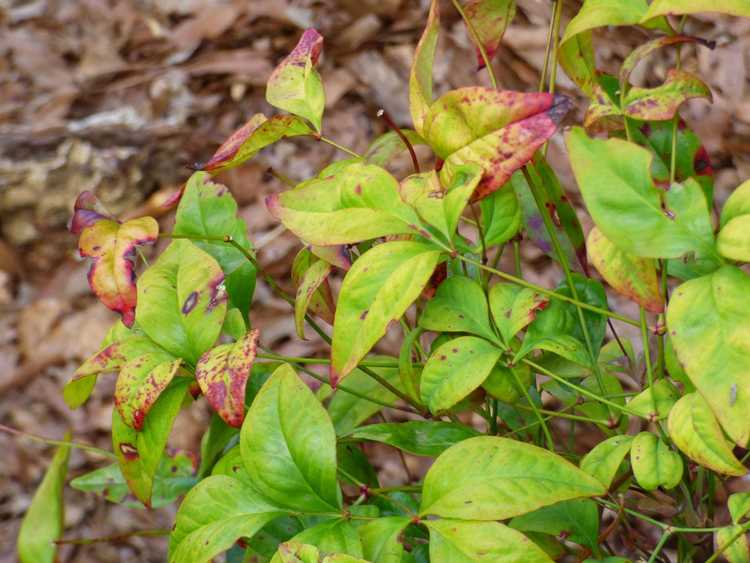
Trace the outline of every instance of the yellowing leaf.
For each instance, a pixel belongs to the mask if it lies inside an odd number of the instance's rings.
[[[438,0],[432,0],[426,26],[415,51],[414,58],[410,73],[409,86],[409,106],[415,130],[421,135],[423,131],[423,121],[432,102],[432,93],[433,83],[432,72],[440,25]]]
[[[492,58],[499,45],[505,30],[515,16],[516,10],[515,0],[467,0],[463,8],[465,16],[469,21],[480,43],[484,49],[489,59]],[[484,68],[485,62],[477,46],[477,60],[479,69]],[[475,40],[473,34],[469,34],[471,39]]]
[[[729,563],[750,563],[750,550],[745,532],[742,526],[735,525],[733,526],[727,526],[716,531],[714,535],[716,550],[723,549],[723,557]]]
[[[315,257],[309,249],[303,248],[296,256],[292,266],[292,279],[297,287],[295,299],[295,325],[298,337],[305,339],[304,328],[305,316],[308,310],[328,323],[333,324],[335,306],[328,279],[332,269],[331,264]]]
[[[580,466],[582,470],[598,479],[606,488],[610,487],[617,473],[618,469],[631,448],[633,437],[626,435],[618,435],[607,439],[597,445],[581,459]]]
[[[660,86],[652,88],[646,88],[634,87],[628,90],[624,100],[623,112],[627,117],[644,121],[660,121],[672,119],[681,105],[690,98],[704,97],[711,101],[713,97],[708,86],[698,77],[685,71],[674,69],[668,71],[666,81]]]
[[[722,228],[733,219],[741,216],[750,214],[750,180],[747,180],[733,191],[723,206],[720,219],[720,224]]]
[[[674,488],[681,481],[683,470],[682,460],[678,453],[671,450],[667,444],[654,434],[647,432],[641,432],[633,439],[630,456],[633,473],[640,486],[649,491],[654,490],[660,486],[666,489]]]
[[[160,395],[167,387],[179,369],[182,359],[175,359],[165,352],[154,352],[135,358],[127,362],[120,371],[115,388],[115,406],[126,424],[137,430],[142,429],[145,417]]]
[[[719,1],[709,0],[654,0],[643,17],[643,21],[659,16],[675,15],[682,14],[693,14],[707,12],[716,12],[723,13],[735,16],[741,16],[750,18],[750,4],[745,0],[723,0]]]
[[[721,255],[731,260],[746,262],[750,262],[750,214],[746,214],[731,219],[721,230],[718,235],[717,242],[717,249]]]
[[[644,418],[655,420],[655,419],[665,417],[680,397],[680,393],[678,389],[666,379],[660,379],[653,383],[653,387],[647,387],[641,392],[630,400],[627,405],[632,412]]]

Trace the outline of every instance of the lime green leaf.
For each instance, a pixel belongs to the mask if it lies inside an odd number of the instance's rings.
[[[375,246],[360,257],[346,275],[340,291],[334,324],[330,378],[333,386],[349,374],[384,334],[389,323],[400,318],[421,293],[441,258],[441,252],[423,243],[410,241],[394,241]]]
[[[437,174],[434,170],[429,172],[409,176],[401,182],[400,191],[402,199],[413,208],[423,222],[435,228],[448,242],[453,240],[460,217],[481,178],[481,169],[475,163],[469,163],[456,171],[450,184],[445,190],[439,182]]]
[[[442,561],[454,563],[470,563],[476,561],[483,561],[501,563],[551,563],[551,559],[529,539],[519,532],[497,522],[470,521],[445,519],[424,522],[430,531],[430,557],[432,561]]]
[[[175,223],[173,230],[175,234],[195,237],[222,238],[228,236],[248,252],[252,252],[252,247],[247,235],[247,224],[237,216],[237,204],[230,192],[225,186],[211,182],[208,174],[200,172],[192,175],[188,181],[176,212]],[[193,240],[194,244],[212,256],[219,264],[225,275],[225,285],[230,305],[239,309],[246,319],[254,290],[256,273],[254,266],[237,247],[223,241]]]
[[[144,355],[126,363],[119,374],[115,388],[115,406],[122,417],[123,422],[136,430],[141,430],[146,416],[160,395],[174,378],[183,360],[173,358],[167,353],[162,351]]]
[[[421,369],[414,366],[413,359],[413,355],[415,344],[419,345],[419,338],[424,331],[421,327],[417,327],[404,336],[401,346],[398,362],[399,379],[408,396],[418,403],[420,402],[420,390],[419,392],[421,373]]]
[[[589,138],[581,128],[574,128],[566,137],[571,164],[586,205],[596,225],[607,238],[624,250],[641,257],[664,258],[677,258],[689,252],[702,252],[715,255],[709,212],[699,185],[692,179],[681,184],[673,184],[664,195],[666,209],[662,208],[661,193],[649,175],[652,157],[649,151],[634,144],[618,139],[601,140]]]
[[[500,91],[479,87],[469,87],[448,92],[434,103],[425,119],[424,136],[438,155],[445,160],[440,172],[441,182],[446,185],[452,184],[455,175],[460,173],[463,165],[472,162],[482,165],[484,174],[472,197],[474,201],[480,200],[502,187],[510,178],[514,172],[531,160],[536,150],[555,133],[560,122],[572,105],[568,97],[558,95]]]
[[[432,0],[428,17],[424,30],[416,49],[410,73],[409,84],[409,106],[415,130],[421,135],[423,131],[423,122],[432,102],[433,90],[433,82],[432,73],[440,26],[439,9],[439,0]]]
[[[201,440],[199,476],[203,477],[210,473],[219,458],[224,452],[230,441],[239,433],[238,429],[230,426],[219,417],[217,413],[212,413],[210,422]]]
[[[501,356],[502,350],[484,339],[472,336],[461,336],[443,344],[433,351],[422,372],[420,388],[422,400],[433,413],[445,411],[466,397],[483,383]]]
[[[63,391],[63,397],[66,404],[71,410],[77,409],[86,402],[93,392],[97,381],[97,375],[86,375],[81,377],[72,379],[65,384]]]
[[[291,190],[270,196],[265,200],[269,211],[297,236],[309,244],[320,245],[348,244],[389,235],[402,234],[417,234],[431,236],[420,227],[418,215],[400,198],[398,181],[383,168],[352,159],[329,173],[324,170],[318,178],[303,183]]]
[[[485,244],[489,247],[502,244],[508,241],[517,234],[520,229],[522,219],[520,205],[513,189],[505,189],[494,192],[480,202],[481,213]],[[481,243],[476,247],[477,251],[481,250]]]
[[[613,289],[636,302],[650,312],[659,313],[663,311],[664,307],[663,299],[660,293],[655,261],[649,258],[642,258],[621,249],[607,238],[598,228],[594,227],[589,233],[586,244],[589,259],[596,269]]]
[[[659,14],[655,14],[648,17],[644,17],[648,9],[647,0],[631,0],[624,2],[617,0],[585,0],[584,5],[566,27],[562,42],[565,43],[577,35],[599,27],[614,26],[635,25],[642,21],[646,21]]]
[[[633,473],[640,486],[649,491],[654,490],[660,486],[666,489],[674,488],[681,481],[683,470],[682,459],[678,453],[671,450],[667,444],[654,434],[647,432],[641,432],[633,440],[631,447],[630,457]]]
[[[627,405],[630,410],[642,417],[653,420],[667,416],[674,405],[680,397],[680,391],[671,383],[665,379],[661,379],[653,383],[653,387],[647,387],[640,393],[632,398]]]
[[[643,17],[644,21],[658,16],[662,16],[684,14],[693,14],[707,12],[716,12],[723,13],[735,16],[750,17],[750,7],[746,0],[723,0],[719,2],[708,0],[654,0]]]
[[[720,219],[720,225],[722,228],[730,221],[735,218],[750,214],[750,180],[747,180],[733,191],[723,206]]]
[[[717,242],[717,248],[720,254],[728,259],[745,262],[750,262],[750,214],[746,214],[732,219],[722,228],[718,235]]]
[[[383,167],[390,163],[393,158],[400,154],[408,151],[407,147],[396,131],[388,131],[375,139],[369,146],[364,155],[364,160],[368,163]],[[401,133],[405,136],[412,146],[425,145],[426,141],[415,131],[410,129],[400,129]]]
[[[320,563],[320,554],[318,548],[314,546],[292,541],[288,541],[279,545],[278,551],[271,560],[271,563]]]
[[[218,263],[207,253],[188,240],[174,240],[138,281],[138,305],[136,319],[139,326],[153,341],[172,354],[193,363],[214,344],[221,330],[227,307],[227,297],[224,283],[225,277]]]
[[[106,307],[121,314],[123,323],[129,327],[133,324],[137,299],[134,258],[137,246],[153,244],[158,237],[159,225],[153,217],[143,217],[127,221],[123,223],[98,213],[95,209],[98,202],[91,192],[81,192],[75,204],[75,212],[71,224],[71,231],[75,234],[80,234],[78,248],[81,256],[93,259],[88,275],[89,286]]]
[[[594,98],[603,93],[598,83],[599,72],[596,68],[596,63],[592,40],[592,34],[589,30],[570,36],[566,35],[559,48],[558,55],[558,60],[566,75],[590,98]]]
[[[505,342],[510,343],[514,336],[536,318],[537,312],[545,309],[549,303],[549,298],[527,288],[522,288],[514,284],[506,283],[499,283],[490,288],[489,297],[490,307],[495,324]]]
[[[211,158],[204,163],[196,163],[194,168],[198,170],[204,170],[214,174],[236,167],[253,158],[260,150],[284,138],[306,135],[312,135],[313,131],[303,119],[292,115],[276,115],[269,118],[259,112],[253,115],[242,127],[237,130],[219,147]]]
[[[688,72],[676,69],[670,69],[667,74],[666,81],[660,86],[652,88],[633,87],[627,93],[624,100],[623,112],[627,117],[647,121],[669,120],[674,117],[682,103],[693,98],[704,97],[711,101],[712,95],[709,87],[698,77]]]
[[[126,424],[116,408],[112,411],[112,435],[113,449],[122,472],[132,493],[145,505],[150,506],[155,477],[175,418],[179,411],[188,388],[191,382],[190,378],[178,377],[163,391],[145,419],[141,430],[137,431]]]
[[[746,375],[750,369],[750,323],[747,297],[750,293],[750,278],[737,267],[725,266],[712,274],[691,280],[681,285],[674,292],[667,308],[667,324],[669,333],[680,362],[684,367],[691,381],[709,404],[724,430],[735,443],[744,447],[750,438],[750,384]]]
[[[438,421],[408,421],[400,423],[388,423],[376,424],[360,427],[346,437],[356,440],[369,440],[385,443],[412,454],[420,456],[435,457],[451,446],[461,441],[479,435],[473,428],[458,424]]]
[[[490,60],[496,51],[507,27],[514,18],[516,11],[515,0],[466,0],[464,7],[464,13],[471,25],[476,35],[470,34],[472,41],[479,41],[484,50]],[[477,45],[477,55],[478,69],[484,68],[485,62]]]
[[[536,532],[563,537],[568,540],[598,551],[599,521],[599,514],[596,503],[589,499],[574,499],[541,508],[533,512],[513,518],[509,524],[511,528],[523,532]]]
[[[730,495],[728,499],[728,508],[732,518],[732,520],[735,524],[739,524],[745,516],[746,517],[750,511],[750,492],[738,492]]]
[[[390,516],[371,521],[362,526],[358,530],[362,543],[364,558],[373,563],[401,563],[404,550],[403,544],[399,540],[402,532],[410,522],[410,518],[401,516]]]
[[[17,551],[20,563],[53,563],[56,559],[57,546],[54,542],[61,537],[64,527],[63,490],[68,467],[68,461],[70,450],[70,446],[59,446],[22,520],[17,540]],[[70,433],[66,433],[65,440],[70,440]]]
[[[524,364],[516,364],[511,369],[501,364],[496,364],[482,385],[486,392],[494,398],[508,404],[512,404],[519,400],[524,394],[524,389],[528,389],[532,383],[533,375],[528,365]]]
[[[309,120],[319,133],[321,129],[321,122],[325,104],[325,94],[320,76],[315,69],[318,59],[323,47],[323,38],[315,29],[306,29],[293,51],[278,65],[268,79],[266,91],[266,99],[269,104],[280,109]]]
[[[207,478],[194,487],[182,502],[177,514],[174,527],[170,537],[169,561],[174,563],[211,561],[214,557],[230,548],[238,539],[251,537],[270,521],[283,514],[278,508],[268,502],[257,492],[240,481],[227,476],[218,475]]]
[[[295,325],[297,334],[300,338],[305,339],[304,329],[305,317],[308,311],[333,325],[335,306],[328,279],[333,267],[327,261],[316,258],[309,249],[303,248],[296,256],[292,266],[292,278],[297,288],[295,300]]]
[[[451,276],[440,284],[435,295],[427,304],[419,320],[419,324],[423,329],[439,332],[468,332],[492,340],[497,339],[490,323],[487,301],[484,292],[478,282],[464,276]]]
[[[743,527],[734,525],[725,527],[715,532],[715,541],[716,549],[724,548],[723,557],[730,563],[750,563],[750,550],[746,535],[743,530]]]
[[[325,553],[340,553],[362,557],[362,544],[356,529],[346,520],[337,518],[325,521],[303,531],[292,538],[292,542],[314,545]]]
[[[600,481],[606,488],[610,487],[615,476],[623,460],[630,450],[633,439],[633,436],[623,435],[618,435],[607,439],[597,445],[587,454],[582,459],[580,463],[580,468]]]
[[[598,481],[557,455],[538,447],[504,438],[484,436],[465,440],[451,447],[436,460],[425,477],[420,515],[432,514],[448,518],[494,520],[510,518],[564,500],[602,495],[606,490]]]
[[[244,419],[245,403],[245,388],[255,358],[259,333],[257,329],[253,329],[237,342],[218,346],[208,351],[199,359],[195,369],[195,376],[198,383],[209,404],[229,426],[240,427]]]
[[[669,433],[672,440],[679,449],[694,461],[719,473],[736,476],[745,475],[748,471],[735,457],[714,415],[705,399],[698,393],[693,392],[683,396],[674,406],[670,412],[668,422]]]
[[[336,476],[336,440],[333,426],[326,412],[309,389],[298,377],[290,366],[282,365],[272,375],[260,390],[247,413],[242,427],[240,441],[243,462],[253,483],[276,505],[295,511],[326,512],[337,511],[342,504]]]

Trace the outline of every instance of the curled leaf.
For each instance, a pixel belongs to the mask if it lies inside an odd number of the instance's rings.
[[[628,117],[645,121],[660,121],[672,119],[681,105],[690,98],[704,97],[711,101],[712,97],[710,89],[700,78],[683,70],[673,69],[668,71],[666,81],[660,86],[653,88],[647,88],[633,87],[627,93],[624,100],[623,114]]]
[[[439,32],[440,21],[439,16],[439,0],[432,0],[427,22],[424,31],[416,48],[414,59],[410,72],[409,87],[409,100],[410,110],[415,130],[421,135],[423,131],[423,120],[428,111],[432,101],[433,78],[432,73]]]
[[[516,14],[516,5],[515,0],[468,0],[464,6],[464,13],[486,53],[490,60],[495,53],[506,29]],[[485,62],[477,46],[477,53],[478,69],[484,68]],[[470,34],[471,40],[475,40],[474,34]]]

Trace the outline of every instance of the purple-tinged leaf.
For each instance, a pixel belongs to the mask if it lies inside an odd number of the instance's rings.
[[[515,15],[516,11],[515,0],[467,0],[464,6],[464,12],[487,55],[488,59],[492,58],[498,47],[505,31]],[[477,50],[478,69],[484,68],[485,62],[478,47]],[[470,34],[473,41],[475,38]]]
[[[247,333],[243,339],[231,344],[220,345],[205,353],[197,362],[195,375],[202,391],[210,405],[227,424],[234,427],[241,427],[244,417],[245,410],[244,406],[246,384],[255,358],[259,333],[256,328]]]
[[[146,416],[156,401],[172,380],[182,363],[182,359],[174,359],[165,352],[147,354],[127,362],[120,371],[115,388],[115,405],[125,423],[136,430],[141,430]]]

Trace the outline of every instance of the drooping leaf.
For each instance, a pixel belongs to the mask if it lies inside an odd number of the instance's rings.
[[[453,423],[437,421],[406,421],[408,422],[374,424],[360,427],[346,436],[351,439],[376,441],[390,445],[412,454],[420,456],[435,457],[451,446],[461,441],[478,435],[477,431],[469,427]]]
[[[750,420],[747,415],[750,408],[750,383],[746,375],[750,369],[750,321],[747,297],[750,293],[750,277],[734,266],[725,266],[712,274],[685,282],[674,291],[667,310],[667,325],[669,334],[680,361],[691,381],[710,406],[724,430],[735,443],[744,447],[750,438]]]
[[[598,228],[594,227],[589,233],[587,240],[587,249],[590,262],[614,290],[636,302],[650,312],[659,313],[663,311],[664,307],[663,299],[660,293],[655,261],[649,258],[642,258],[621,249],[607,238]]]
[[[723,13],[735,16],[750,17],[750,7],[745,0],[723,0],[720,2],[713,2],[709,0],[654,0],[649,7],[648,11],[642,16],[644,21],[658,16],[662,16],[684,14],[691,14],[707,12],[716,12]]]
[[[390,163],[392,159],[398,155],[408,151],[407,147],[401,137],[394,131],[389,131],[381,135],[371,142],[364,155],[364,159],[367,163],[385,167]],[[401,133],[405,136],[412,146],[425,145],[426,141],[415,131],[410,129],[400,129]]]
[[[667,444],[654,434],[647,432],[640,432],[633,440],[631,447],[630,457],[633,473],[639,485],[646,490],[654,490],[660,486],[666,489],[674,488],[681,481],[683,470],[682,459],[678,453],[671,450]]]
[[[394,241],[375,246],[360,257],[348,272],[341,287],[334,324],[330,378],[332,386],[349,374],[384,334],[389,323],[400,318],[421,292],[441,259],[441,252],[421,242],[407,241]]]
[[[314,29],[306,29],[293,51],[278,65],[268,79],[266,91],[266,100],[273,106],[306,119],[320,132],[322,117],[325,105],[325,94],[320,76],[315,68],[323,46],[323,37]]]
[[[163,391],[145,419],[141,430],[137,431],[126,424],[116,408],[112,411],[112,436],[113,450],[118,460],[119,466],[131,492],[145,505],[150,506],[155,477],[175,418],[179,411],[188,388],[191,382],[191,378],[179,377],[173,380],[167,389]]]
[[[476,36],[469,34],[472,41],[478,40],[484,49],[489,59],[493,57],[499,45],[506,28],[514,18],[516,11],[515,0],[466,0],[463,10],[473,29]],[[479,69],[484,68],[485,62],[477,46],[477,60]]]
[[[439,332],[466,332],[477,335],[489,340],[495,340],[496,337],[490,323],[487,299],[479,283],[465,276],[452,276],[440,284],[434,297],[428,301],[419,320],[419,324],[423,329]]]
[[[121,314],[123,323],[129,327],[133,324],[137,299],[134,264],[136,247],[152,244],[156,241],[159,231],[158,223],[151,217],[142,217],[122,223],[99,213],[96,209],[96,198],[89,192],[83,192],[78,198],[75,205],[75,212],[71,225],[72,232],[80,235],[78,247],[80,256],[93,259],[88,275],[89,286],[106,307]]]
[[[410,524],[410,518],[402,516],[389,516],[370,521],[358,529],[362,544],[364,558],[373,563],[401,563],[404,552],[404,546],[399,540],[402,532]]]
[[[431,412],[436,413],[447,410],[466,397],[483,383],[501,356],[502,350],[485,339],[472,336],[462,336],[446,342],[433,351],[424,367],[421,377],[420,390],[423,403],[427,405]]]
[[[551,563],[551,559],[539,547],[521,533],[498,522],[492,522],[443,519],[424,522],[430,531],[430,557],[432,561],[444,561],[454,563],[469,563],[477,561],[504,563]]]
[[[574,173],[588,210],[600,231],[610,240],[624,250],[641,257],[664,258],[677,258],[692,251],[715,255],[712,230],[706,201],[698,184],[690,179],[681,184],[673,184],[664,194],[655,186],[650,175],[651,153],[635,144],[618,139],[601,140],[589,138],[581,128],[574,128],[567,136],[566,140]]]
[[[17,539],[17,552],[20,563],[53,563],[56,559],[57,547],[54,542],[61,537],[64,527],[64,516],[63,491],[68,468],[68,461],[70,450],[70,446],[64,445],[58,448],[22,520]],[[70,440],[70,433],[66,433],[65,440]]]
[[[439,7],[439,0],[432,0],[425,28],[416,48],[409,78],[409,106],[414,128],[418,134],[423,135],[423,122],[433,99],[433,82],[432,73],[440,26]]]
[[[246,222],[237,216],[237,203],[229,191],[225,186],[211,182],[208,173],[194,173],[188,181],[176,212],[175,223],[173,230],[175,234],[194,237],[193,243],[209,254],[217,261],[225,275],[225,285],[230,305],[239,309],[246,320],[255,285],[256,272],[254,266],[239,249],[221,239],[228,236],[248,253],[252,253],[252,246],[248,238]],[[212,238],[220,240],[196,240],[202,237]]]
[[[732,520],[735,524],[739,524],[750,512],[750,492],[739,492],[730,495],[728,499],[727,504]]]
[[[245,388],[255,358],[259,333],[257,329],[253,329],[240,340],[234,343],[217,346],[203,354],[196,365],[195,376],[202,391],[211,406],[228,425],[240,428],[244,419],[245,403]]]
[[[736,458],[722,431],[720,426],[707,402],[699,393],[693,392],[682,397],[674,406],[670,412],[668,422],[669,434],[676,446],[692,460],[717,472],[728,475],[740,476],[745,475],[748,471]]]
[[[419,234],[431,236],[421,228],[419,218],[412,208],[400,198],[398,181],[383,168],[351,159],[330,172],[324,170],[318,178],[303,183],[291,190],[270,196],[265,200],[269,211],[297,236],[309,244],[320,245],[350,244],[383,236],[401,234]]]
[[[227,307],[227,297],[224,283],[225,277],[218,263],[207,253],[188,240],[174,240],[138,281],[138,305],[136,319],[139,326],[154,342],[175,356],[193,363],[214,344],[221,330]]]
[[[716,550],[723,548],[724,550],[722,554],[725,559],[730,563],[750,563],[750,548],[748,544],[747,538],[741,526],[733,525],[735,526],[728,526],[716,531],[714,535]]]
[[[535,151],[555,133],[559,124],[572,105],[568,97],[558,95],[501,91],[479,87],[470,87],[449,91],[432,104],[425,118],[423,135],[438,155],[445,160],[440,171],[440,179],[443,184],[449,185],[465,164],[472,162],[481,164],[484,174],[472,197],[473,202],[480,200],[502,187],[515,171],[531,160]]]
[[[251,537],[269,522],[283,513],[279,508],[270,503],[257,492],[240,481],[227,476],[217,475],[206,478],[194,487],[183,501],[176,516],[175,525],[170,537],[169,563],[184,563],[202,561],[209,561],[222,552],[230,548],[238,539]]]
[[[517,196],[511,188],[494,192],[480,202],[481,213],[485,244],[489,247],[499,245],[508,241],[517,234],[521,226],[521,211]],[[475,247],[476,251],[481,251],[481,242]]]
[[[211,158],[204,163],[196,163],[195,169],[202,170],[215,174],[238,166],[253,158],[260,150],[285,138],[313,134],[313,131],[303,119],[293,115],[276,115],[269,118],[259,112],[253,115],[244,125],[237,130],[219,147]]]
[[[541,508],[533,512],[513,518],[509,524],[511,528],[523,532],[536,532],[563,537],[568,540],[598,551],[599,523],[600,518],[596,503],[589,499],[574,499]]]
[[[647,387],[641,392],[630,400],[627,405],[630,410],[644,418],[655,420],[655,419],[666,417],[680,397],[680,391],[671,383],[666,379],[660,379],[653,383],[653,387]]]
[[[606,488],[610,487],[619,467],[631,448],[633,437],[626,435],[616,435],[601,442],[582,458],[580,464],[580,468],[600,481]]]
[[[295,325],[298,337],[305,339],[304,329],[305,315],[309,312],[323,319],[329,324],[333,324],[335,310],[335,306],[328,278],[332,270],[332,265],[326,261],[315,257],[309,249],[303,248],[295,257],[292,267],[292,279],[297,287],[295,302]]]
[[[628,90],[624,100],[623,112],[627,117],[646,121],[655,121],[672,119],[682,104],[689,99],[700,97],[704,97],[711,101],[712,95],[709,87],[698,77],[685,71],[676,69],[669,69],[665,82],[660,86],[649,88],[634,87]]]
[[[357,557],[362,557],[362,544],[356,529],[349,521],[339,518],[334,518],[322,522],[312,527],[306,529],[292,538],[292,542],[315,545],[319,549],[325,553],[341,553]]]
[[[298,377],[290,366],[282,365],[272,375],[259,392],[247,413],[242,427],[240,440],[242,459],[251,480],[265,497],[278,506],[295,511],[325,512],[338,511],[342,503],[336,476],[336,442],[334,428],[326,412],[309,389]]]
[[[420,514],[431,514],[447,518],[494,520],[509,518],[564,500],[601,495],[606,491],[598,481],[557,455],[538,447],[505,438],[482,436],[462,441],[445,451],[432,466],[425,477]]]
[[[549,299],[545,296],[527,288],[522,288],[514,284],[506,283],[499,283],[491,287],[489,294],[489,304],[495,324],[505,342],[510,343],[514,336],[536,318],[537,312],[545,309],[549,303]]]

